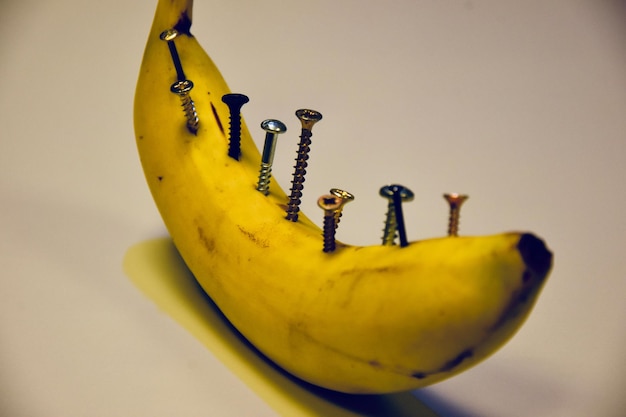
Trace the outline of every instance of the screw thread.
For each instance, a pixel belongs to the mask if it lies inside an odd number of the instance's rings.
[[[395,209],[394,205],[391,201],[388,205],[386,216],[385,226],[383,230],[382,245],[395,245],[395,239],[397,235],[397,225],[396,220]]]
[[[235,160],[239,160],[241,153],[241,119],[239,111],[231,111],[229,122],[230,124],[230,132],[229,143],[228,156],[235,159]]]
[[[335,251],[336,247],[336,240],[335,238],[337,226],[336,224],[334,212],[330,212],[324,216],[323,225],[323,238],[324,236],[323,251],[327,253]]]
[[[448,228],[448,236],[458,236],[458,230],[460,215],[460,210],[456,209],[452,209],[450,212]]]
[[[196,135],[198,130],[199,120],[195,105],[195,104],[188,93],[184,93],[180,95],[183,110],[187,121],[187,128],[192,134]]]
[[[259,174],[258,184],[256,189],[265,195],[269,195],[269,186],[271,177],[272,165],[267,163],[262,162]]]
[[[304,187],[304,183],[305,179],[308,156],[310,149],[312,132],[307,129],[303,129],[300,138],[299,148],[297,152],[296,165],[294,166],[295,170],[293,174],[291,193],[287,207],[287,219],[294,222],[298,220],[299,205],[301,204],[302,191]]]

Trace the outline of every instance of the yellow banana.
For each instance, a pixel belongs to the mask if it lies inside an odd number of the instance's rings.
[[[140,70],[135,99],[134,118],[137,145],[147,182],[173,241],[195,277],[232,324],[267,357],[297,377],[323,387],[348,393],[385,393],[422,387],[455,375],[487,357],[511,337],[527,317],[551,268],[552,256],[542,241],[530,233],[511,233],[479,237],[446,237],[414,242],[405,247],[394,245],[353,246],[337,242],[336,251],[323,252],[321,230],[302,213],[296,222],[284,218],[288,196],[275,184],[267,195],[256,189],[261,156],[242,122],[240,158],[229,156],[228,129],[229,110],[221,98],[230,91],[218,70],[190,32],[193,0],[159,0]]]

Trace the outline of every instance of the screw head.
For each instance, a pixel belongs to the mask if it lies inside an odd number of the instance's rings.
[[[287,129],[286,125],[281,122],[281,121],[273,119],[267,119],[262,122],[260,126],[264,130],[269,133],[278,134],[279,134],[283,133],[287,131]]]
[[[399,194],[402,201],[407,202],[414,200],[414,193],[409,189],[401,185],[394,184],[381,187],[379,194],[383,197],[390,199],[394,197],[395,195]]]
[[[183,80],[173,83],[170,88],[171,92],[178,94],[183,94],[187,93],[191,90],[193,89],[194,85],[192,81],[190,80]]]
[[[246,95],[237,93],[230,93],[222,96],[222,101],[230,107],[234,108],[243,106],[245,103],[249,102],[249,98]]]
[[[457,208],[461,206],[469,197],[468,195],[459,194],[455,193],[451,193],[449,194],[444,194],[444,197],[449,204],[452,208]]]
[[[344,203],[344,204],[354,200],[356,198],[352,194],[346,191],[336,188],[331,188],[330,190],[330,194],[335,196],[341,198]]]
[[[319,198],[317,202],[318,206],[327,212],[332,212],[338,209],[342,206],[343,202],[341,198],[337,196],[328,194],[330,195],[323,195]]]
[[[314,124],[322,119],[322,114],[317,111],[308,109],[300,109],[295,112],[295,114],[302,123],[302,128],[305,129],[311,130]]]
[[[166,41],[171,41],[175,39],[178,35],[178,31],[177,30],[172,28],[173,29],[168,29],[164,31],[160,34],[160,39]]]

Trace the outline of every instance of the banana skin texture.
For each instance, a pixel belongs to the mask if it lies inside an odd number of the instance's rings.
[[[190,32],[193,0],[159,0],[140,70],[134,104],[134,124],[139,155],[150,190],[173,241],[198,282],[234,326],[268,358],[293,375],[315,385],[346,393],[379,394],[421,388],[457,374],[488,357],[514,335],[530,312],[552,266],[552,255],[541,240],[528,232],[475,237],[446,237],[412,242],[406,247],[382,245],[354,246],[338,242],[334,253],[322,252],[322,231],[301,212],[297,222],[284,219],[288,197],[278,184],[272,184],[269,196],[255,190],[261,157],[243,120],[241,127],[241,154],[238,160],[228,156],[229,109],[220,98],[231,91],[214,64]],[[169,87],[183,76],[195,84],[188,93],[200,122],[189,127],[179,94],[172,92]],[[172,27],[179,33],[173,40],[180,64],[176,66],[169,44],[159,36]]]

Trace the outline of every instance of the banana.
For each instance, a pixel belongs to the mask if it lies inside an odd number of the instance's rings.
[[[229,156],[228,126],[229,110],[220,98],[231,92],[217,68],[190,32],[193,0],[159,0],[141,65],[135,96],[134,119],[137,146],[147,183],[173,241],[198,282],[234,326],[265,356],[298,378],[328,389],[349,393],[389,393],[424,387],[462,372],[492,354],[516,332],[530,312],[552,266],[552,255],[541,240],[531,233],[509,233],[476,237],[444,237],[412,242],[408,246],[388,245],[356,246],[338,242],[333,252],[322,251],[321,229],[302,213],[296,222],[285,219],[287,194],[276,184],[267,195],[255,189],[261,156],[242,120],[239,159]]]

